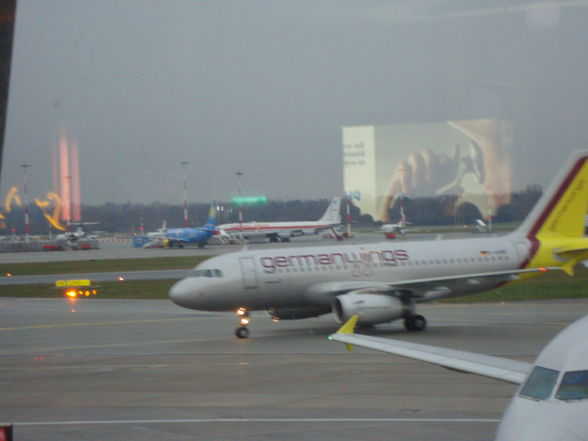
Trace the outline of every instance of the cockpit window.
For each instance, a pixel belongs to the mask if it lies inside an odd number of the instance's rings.
[[[561,384],[555,397],[562,400],[577,400],[588,399],[588,373],[587,369],[582,371],[571,371],[564,374]]]
[[[223,276],[221,271],[217,269],[196,269],[191,272],[191,277],[201,277],[216,278],[220,278]]]
[[[539,400],[544,400],[550,397],[556,383],[559,373],[558,371],[536,366],[520,391],[521,396]]]

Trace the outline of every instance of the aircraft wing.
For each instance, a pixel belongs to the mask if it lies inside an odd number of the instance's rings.
[[[458,283],[476,285],[506,282],[517,280],[521,274],[525,274],[557,270],[564,271],[561,267],[548,267],[544,268],[518,269],[502,271],[470,274],[457,274],[448,276],[386,282],[343,281],[339,282],[327,282],[316,285],[309,290],[312,294],[326,294],[337,295],[346,293],[351,291],[388,293],[401,292],[408,295],[416,301],[426,301],[446,297],[451,294],[453,286]]]
[[[385,338],[353,334],[358,315],[353,315],[341,328],[337,333],[330,335],[329,339],[345,343],[349,351],[355,345],[414,359],[441,366],[451,370],[475,374],[500,380],[509,383],[522,384],[533,367],[533,364],[503,358],[461,351]]]
[[[534,273],[552,271],[565,271],[560,267],[546,267],[542,268],[516,269],[511,270],[481,273],[471,274],[458,274],[447,276],[418,279],[389,283],[390,287],[395,290],[404,290],[411,291],[416,301],[421,296],[424,300],[428,300],[428,294],[433,294],[434,298],[439,298],[443,297],[442,292],[451,292],[451,288],[454,284],[459,283],[474,285],[480,285],[486,283],[501,283],[513,281],[520,279],[520,275]],[[441,295],[434,295],[435,291],[441,294]]]

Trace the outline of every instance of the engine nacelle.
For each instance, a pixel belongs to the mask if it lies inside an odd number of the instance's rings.
[[[271,316],[273,320],[294,320],[315,317],[331,312],[331,309],[328,307],[312,307],[308,308],[295,308],[273,309],[268,310],[268,312]]]
[[[358,324],[370,325],[387,322],[401,318],[410,313],[412,308],[412,304],[404,304],[399,298],[383,294],[361,293],[352,292],[336,297],[333,304],[333,310],[338,320],[342,323],[346,321],[355,314],[359,314]]]

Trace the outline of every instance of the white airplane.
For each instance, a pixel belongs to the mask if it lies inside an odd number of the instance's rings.
[[[402,319],[407,330],[418,331],[425,329],[427,320],[416,312],[416,304],[445,298],[474,294],[551,270],[562,270],[572,276],[575,264],[588,258],[588,238],[584,238],[584,218],[588,204],[588,151],[579,151],[571,156],[521,225],[512,233],[497,237],[486,236],[447,240],[412,241],[395,244],[387,243],[342,245],[254,250],[246,250],[214,257],[199,264],[190,276],[173,285],[168,294],[174,303],[185,308],[212,311],[235,311],[241,315],[241,326],[234,331],[239,338],[248,338],[249,311],[267,310],[274,319],[299,319],[318,316],[333,311],[341,323],[358,313],[360,325],[372,325]]]
[[[167,230],[167,225],[166,220],[162,220],[162,226],[155,231],[148,232],[146,233],[146,237],[151,238],[158,238],[164,236],[168,229]]]
[[[162,220],[162,226],[155,231],[147,232],[145,235],[148,240],[141,245],[142,248],[160,248],[164,246],[165,235],[168,230],[166,220]]]
[[[395,238],[397,234],[403,235],[406,231],[406,226],[410,223],[406,221],[406,216],[404,210],[403,200],[403,196],[401,194],[400,199],[400,218],[398,223],[394,224],[383,224],[380,229],[380,232],[385,234],[385,237],[391,239]]]
[[[99,222],[85,222],[83,223],[72,223],[69,225],[78,225],[75,231],[68,232],[59,234],[55,236],[55,240],[61,240],[76,241],[83,238],[90,239],[95,239],[98,237],[93,234],[89,234],[83,229],[83,225],[95,225]]]
[[[332,199],[329,205],[321,218],[317,221],[279,222],[251,222],[223,224],[217,227],[217,235],[221,241],[230,242],[237,242],[242,238],[247,240],[268,238],[273,242],[289,242],[290,238],[305,235],[314,235],[326,230],[334,230],[335,227],[341,224],[341,219],[340,210],[341,198],[337,197]]]
[[[533,364],[514,360],[462,351],[384,338],[353,334],[358,316],[354,315],[336,334],[332,334],[329,339],[345,343],[349,351],[355,345],[389,353],[442,366],[449,369],[488,377],[511,383],[522,385],[512,399],[504,413],[496,435],[495,441],[575,441],[588,440],[588,346],[588,340],[584,338],[588,333],[588,315],[571,324],[552,339],[540,353]]]

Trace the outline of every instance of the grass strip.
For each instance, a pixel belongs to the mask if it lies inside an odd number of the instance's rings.
[[[167,299],[169,289],[177,280],[149,280],[147,281],[103,282],[98,283],[91,289],[95,289],[99,292],[95,295],[90,296],[91,298],[114,299]],[[0,290],[0,297],[39,298],[64,298],[64,290],[54,288],[53,286],[45,284],[35,284],[33,285],[14,285],[2,286]]]
[[[101,259],[91,260],[39,262],[29,263],[0,264],[0,274],[4,274],[9,273],[15,276],[28,275],[69,274],[96,272],[130,271],[151,270],[180,269],[190,269],[212,256],[183,256],[179,257],[144,258],[126,259]]]

